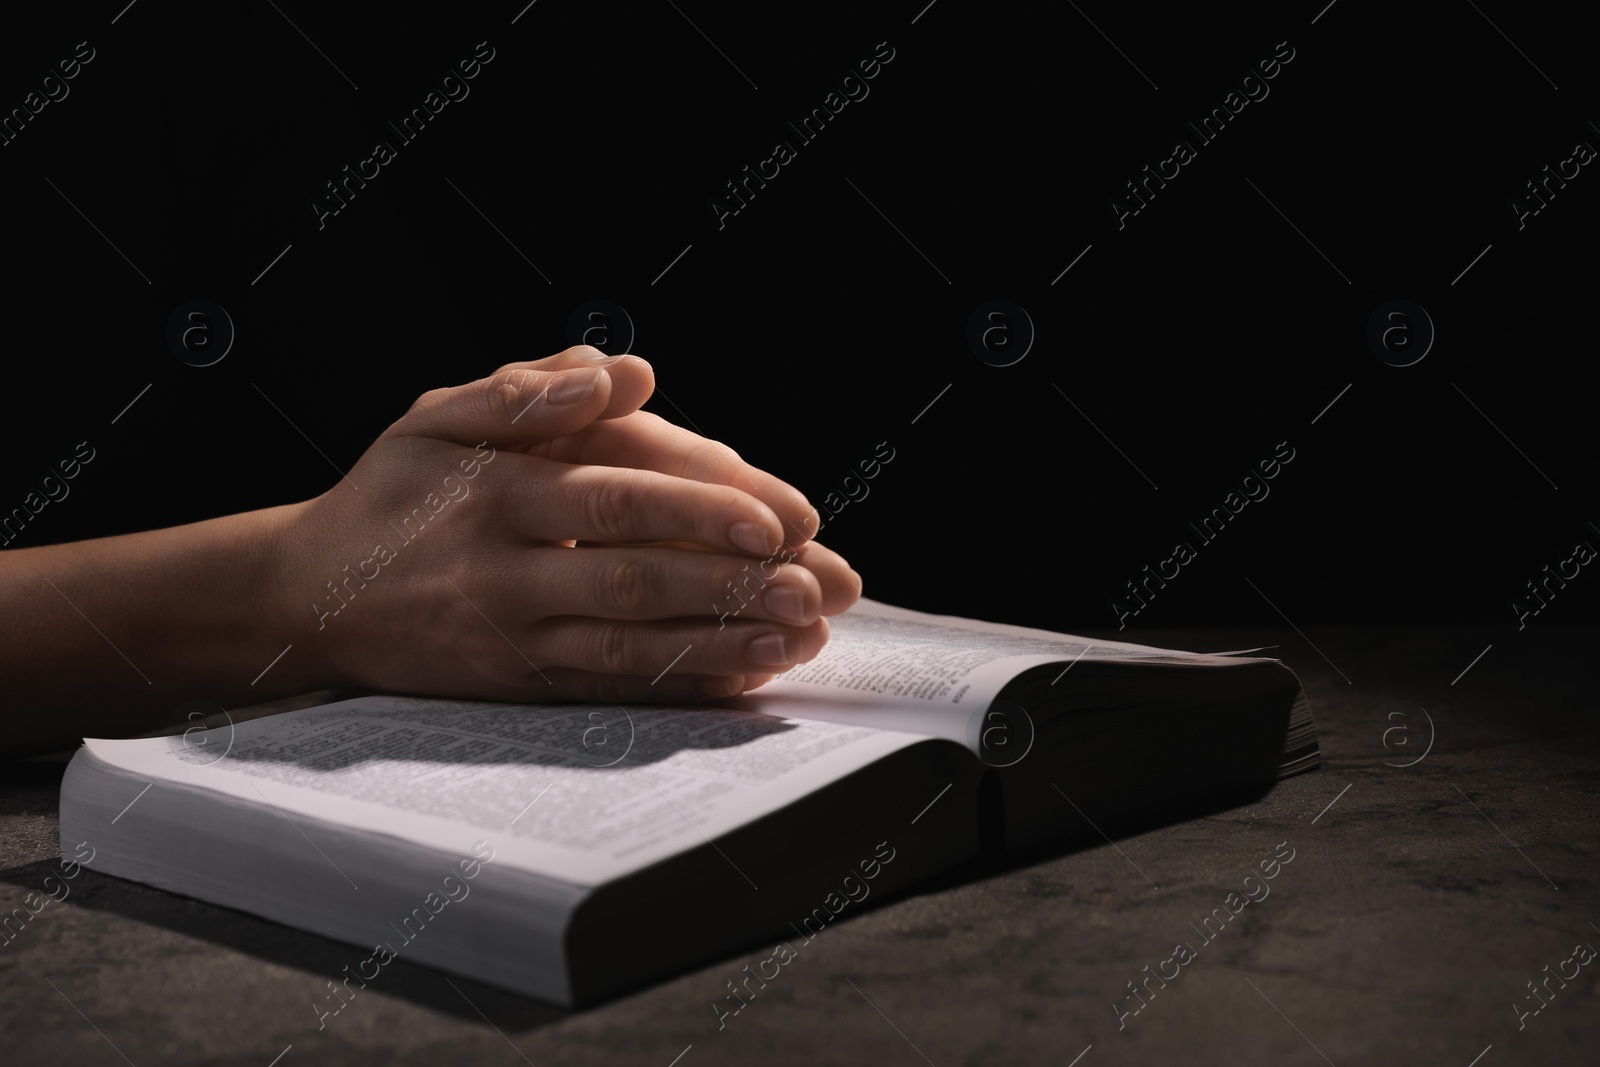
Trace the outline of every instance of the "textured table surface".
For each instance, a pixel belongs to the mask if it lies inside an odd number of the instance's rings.
[[[1139,631],[1143,643],[1218,650],[1273,644],[1306,684],[1318,725],[1325,766],[1254,797],[1160,825],[1115,829],[1111,838],[948,874],[910,894],[839,918],[720,1029],[711,1003],[765,951],[731,958],[587,1011],[566,1012],[398,959],[320,1030],[313,1001],[351,956],[346,945],[83,869],[65,902],[46,904],[0,950],[0,1061],[28,1064],[539,1064],[911,1064],[1044,1063],[1093,1067],[1114,1064],[1593,1064],[1600,1049],[1600,959],[1534,1000],[1527,983],[1571,968],[1575,944],[1600,945],[1600,902],[1596,899],[1600,747],[1592,688],[1600,628],[1525,630],[1445,627]],[[0,889],[7,910],[40,892],[56,867],[59,763],[7,763],[0,792]],[[1204,943],[1193,929],[1284,841],[1294,854],[1261,897]],[[1127,989],[1149,969],[1179,973],[1129,1015],[1139,1004]],[[1166,964],[1180,940],[1197,948],[1187,965]]]

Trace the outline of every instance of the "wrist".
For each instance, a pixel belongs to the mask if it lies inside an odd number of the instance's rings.
[[[265,563],[260,582],[263,609],[259,623],[263,633],[272,635],[278,651],[287,650],[272,671],[284,670],[273,689],[291,686],[294,692],[347,688],[358,685],[341,632],[329,623],[325,577],[319,577],[315,564],[320,497],[309,501],[271,508],[251,515],[256,521],[252,540]]]

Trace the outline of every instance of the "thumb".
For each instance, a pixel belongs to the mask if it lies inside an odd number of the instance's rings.
[[[503,368],[490,377],[459,386],[425,392],[385,433],[391,436],[413,436],[453,442],[474,447],[486,442],[501,450],[515,450],[573,434],[603,415],[612,401],[612,379],[605,367],[585,366],[566,369]]]

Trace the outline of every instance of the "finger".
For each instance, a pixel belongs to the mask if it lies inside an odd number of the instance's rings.
[[[485,379],[425,394],[389,432],[437,438],[475,446],[485,442],[504,449],[520,449],[577,431],[594,419],[614,419],[634,413],[654,390],[653,371],[645,360],[633,355],[610,356],[591,346],[579,345],[540,360],[507,364]],[[584,391],[585,384],[592,385],[593,393]]]
[[[766,683],[774,676],[769,674],[742,676],[671,674],[659,677],[615,675],[567,668],[551,667],[541,671],[527,670],[525,675],[500,679],[479,679],[470,697],[480,699],[545,704],[577,702],[618,705],[663,705],[698,706],[709,700],[729,698]],[[461,689],[453,687],[450,695],[460,695]],[[605,750],[596,750],[593,754],[598,758]]]
[[[779,516],[757,498],[732,486],[708,484],[646,470],[601,466],[576,466],[536,457],[509,454],[494,486],[505,518],[511,528],[530,541],[581,540],[616,545],[669,541],[693,542],[723,553],[745,554],[758,558],[771,557],[783,543],[783,531]]]
[[[787,546],[764,558],[758,566],[758,573],[767,574],[773,562],[792,563],[805,567],[817,578],[822,594],[821,615],[828,616],[841,614],[855,604],[862,594],[863,580],[860,574],[851,568],[841,555],[813,540],[796,549]],[[710,553],[720,550],[692,542],[668,540],[640,546]],[[579,547],[611,547],[612,543],[597,540],[579,541]]]
[[[780,672],[816,657],[828,639],[828,623],[820,618],[807,627],[784,626],[772,623],[731,621],[719,628],[689,618],[644,622],[623,622],[591,617],[560,617],[535,624],[520,644],[543,670],[556,667],[659,679],[676,674],[735,676]]]
[[[521,605],[535,604],[538,616],[578,616],[607,620],[632,621],[701,619],[701,624],[719,630],[731,620],[761,620],[808,627],[820,618],[825,598],[817,577],[805,567],[724,555],[654,547],[550,548],[510,550],[500,565],[504,574],[515,576]]]
[[[863,580],[860,574],[852,569],[840,554],[813,540],[799,547],[793,562],[811,571],[818,581],[822,596],[821,615],[828,616],[841,614],[855,604],[862,594]]]
[[[460,386],[433,390],[422,395],[405,415],[388,429],[387,434],[444,440],[475,447],[485,443],[499,450],[520,450],[578,431],[598,418],[610,404],[612,378],[604,367],[591,366],[551,370],[514,367],[502,370],[489,377]]]
[[[653,393],[655,385],[653,371],[649,363],[639,356],[630,354],[611,356],[592,346],[577,345],[540,360],[512,363],[500,368],[496,373],[517,370],[555,371],[595,366],[603,366],[612,378],[612,391],[608,405],[598,417],[602,419],[618,418],[638,410]]]
[[[744,462],[731,448],[674,425],[649,412],[639,411],[629,417],[595,424],[574,435],[539,447],[537,453],[563,462],[641,468],[707,483],[729,485],[750,493],[767,504],[783,521],[787,544],[796,545],[808,540],[820,527],[820,517],[799,490],[771,474]]]

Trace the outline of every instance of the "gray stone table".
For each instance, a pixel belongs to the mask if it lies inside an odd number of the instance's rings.
[[[711,1003],[760,951],[724,960],[586,1011],[567,1012],[398,959],[320,1031],[312,1002],[352,956],[346,945],[84,869],[66,902],[47,905],[0,949],[0,1062],[26,1064],[430,1065],[471,1064],[781,1065],[1034,1063],[1102,1067],[1123,1064],[1425,1064],[1452,1067],[1600,1063],[1600,960],[1543,986],[1547,1006],[1519,1020],[1513,1004],[1535,1005],[1526,983],[1548,979],[1583,941],[1600,947],[1596,878],[1600,841],[1600,729],[1594,692],[1600,628],[1502,627],[1143,631],[1143,642],[1217,651],[1270,644],[1303,678],[1318,722],[1325,766],[1258,795],[1069,847],[950,873],[909,893],[840,917],[720,1030]],[[0,789],[0,889],[7,910],[41,888],[56,859],[60,762],[3,764]],[[1256,865],[1284,842],[1294,852],[1263,898],[1248,905],[1182,968],[1165,962]],[[1137,1012],[1127,986],[1148,968],[1179,972]]]

